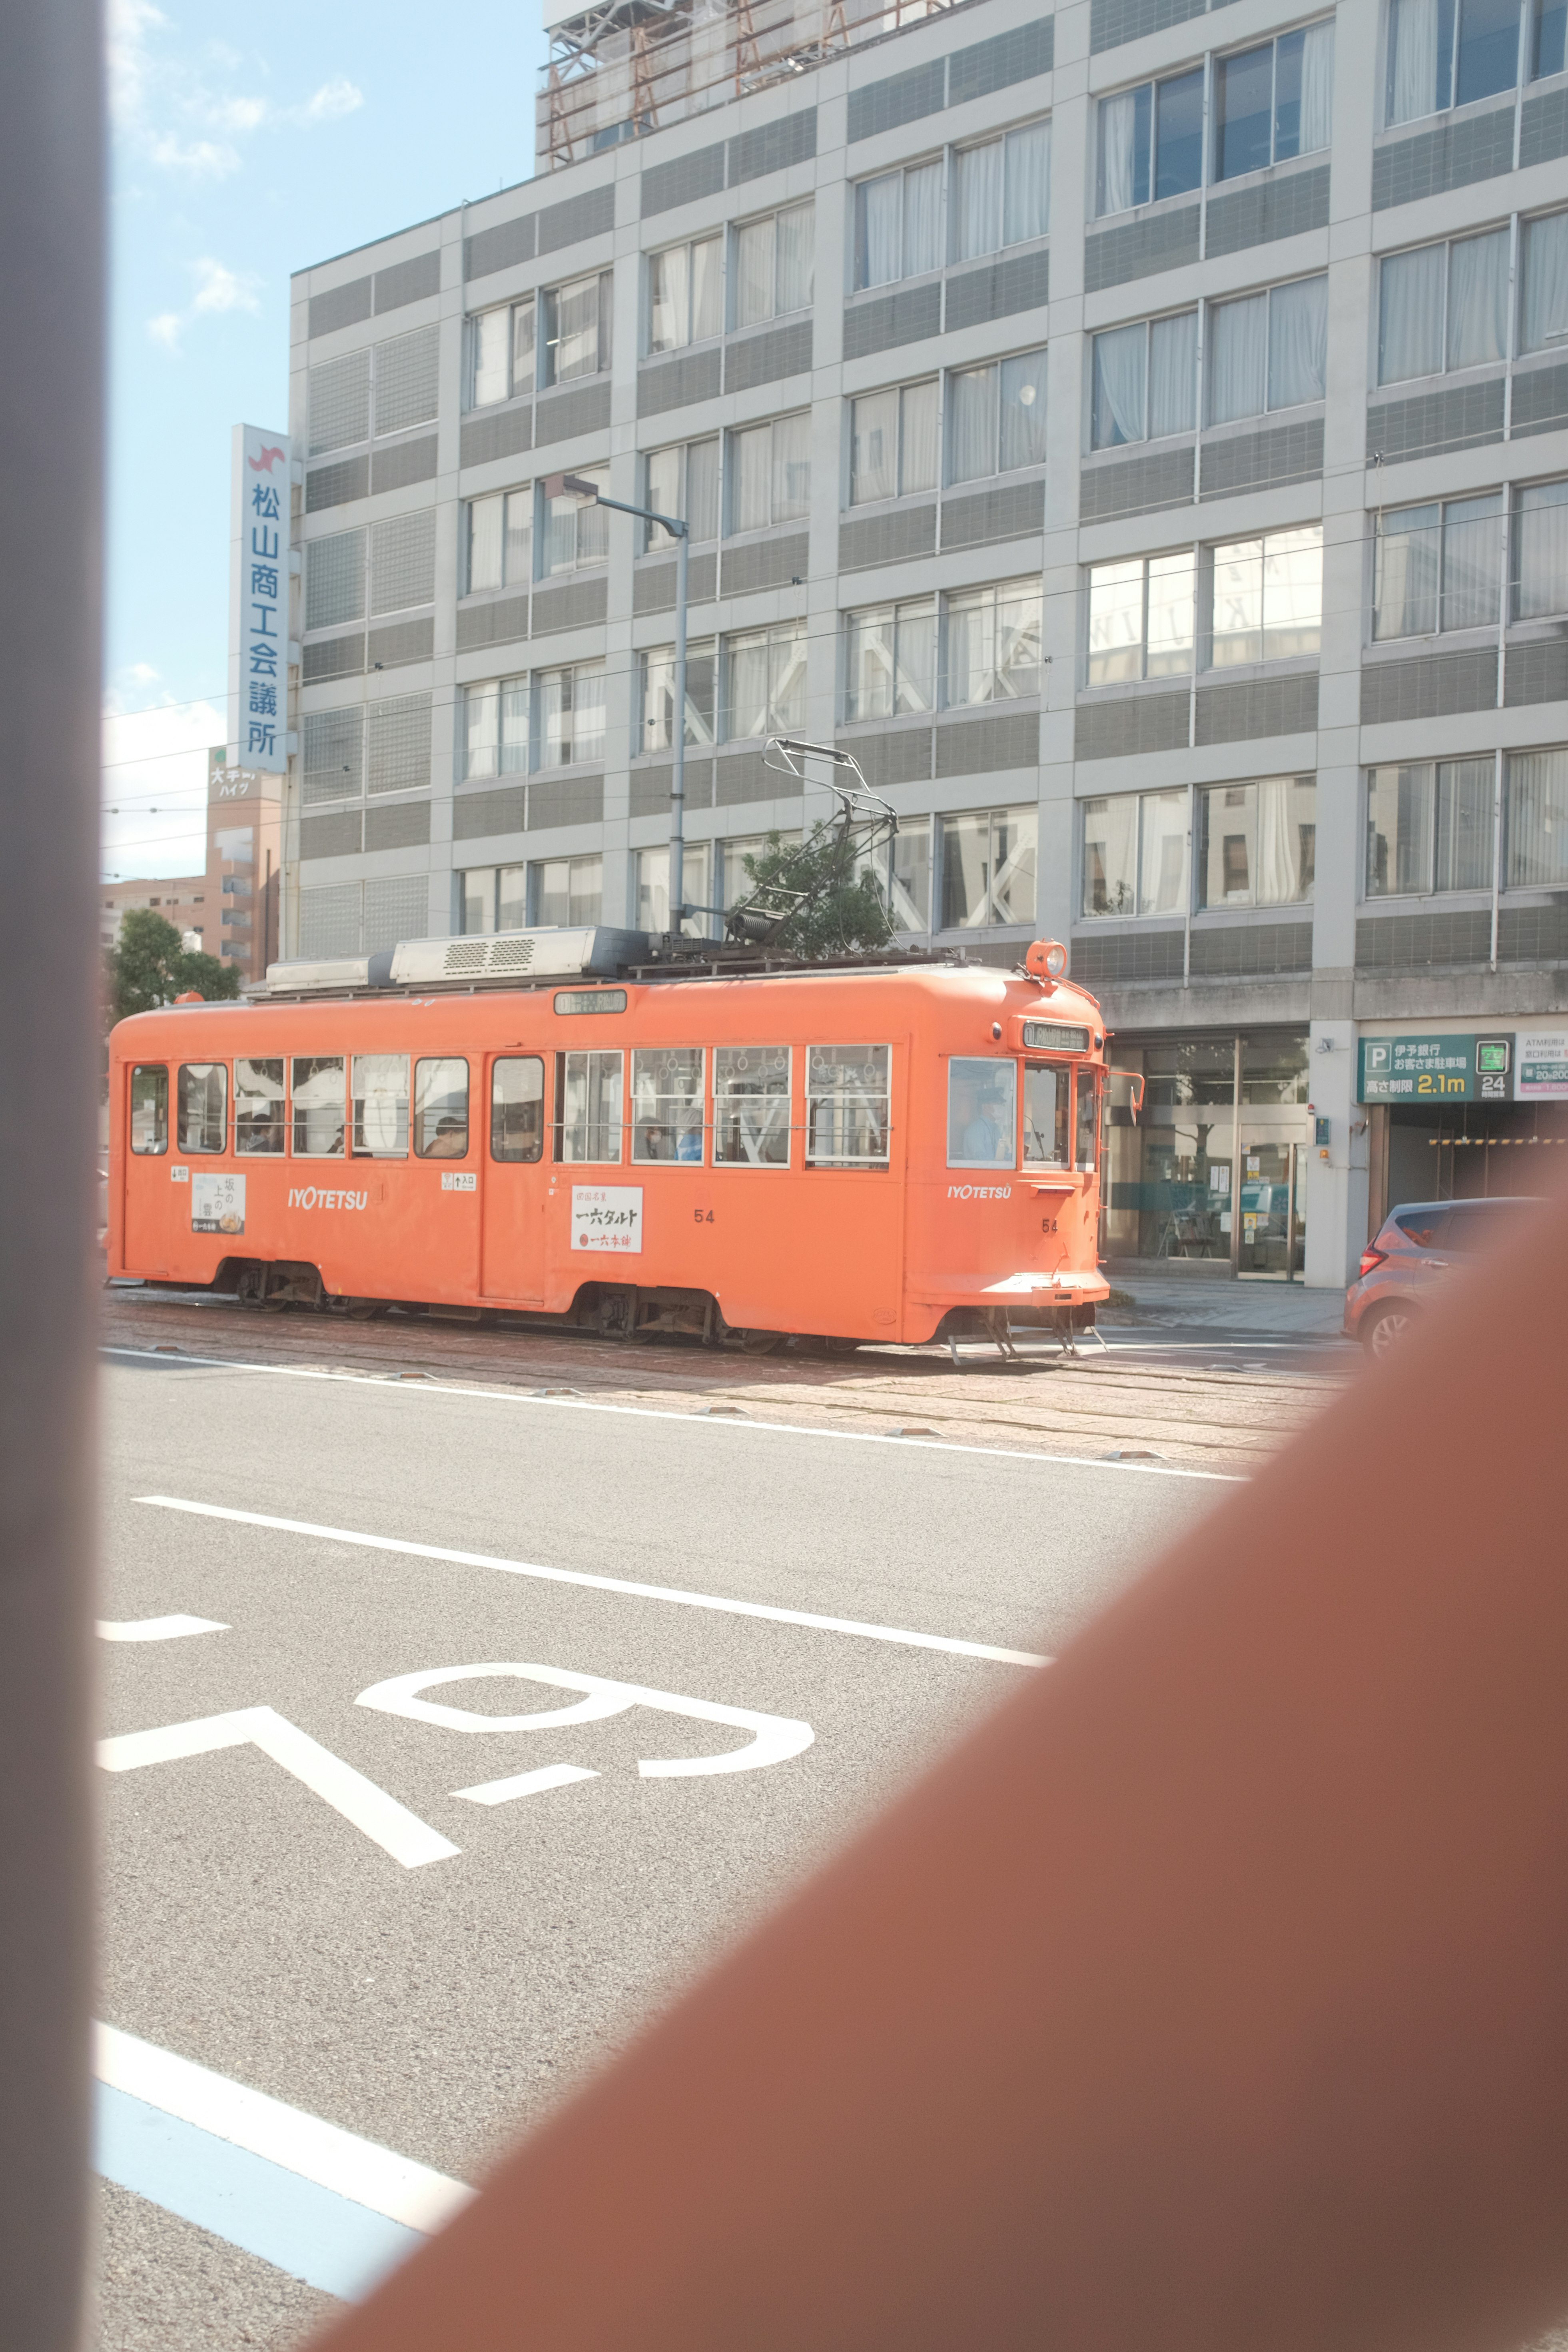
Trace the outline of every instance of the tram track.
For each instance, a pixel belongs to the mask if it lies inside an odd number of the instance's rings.
[[[716,1354],[677,1341],[641,1339],[629,1344],[588,1334],[397,1316],[369,1324],[300,1312],[245,1309],[224,1298],[114,1286],[104,1291],[103,1344],[110,1349],[368,1379],[427,1379],[528,1392],[549,1390],[611,1408],[687,1412],[727,1407],[752,1420],[886,1435],[908,1434],[1100,1460],[1114,1455],[1245,1475],[1323,1407],[1353,1368],[1336,1355],[1319,1372],[1121,1362],[1087,1349],[1076,1359],[1038,1359],[1025,1369],[952,1368],[944,1349],[863,1349],[849,1356]]]

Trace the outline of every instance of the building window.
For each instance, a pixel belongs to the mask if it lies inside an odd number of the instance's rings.
[[[463,935],[492,933],[523,929],[527,923],[527,868],[521,864],[499,868],[468,869],[458,875],[460,925]]]
[[[861,858],[859,871],[869,871],[896,932],[927,932],[931,925],[931,820],[921,818],[901,822],[897,835]]]
[[[636,929],[661,935],[670,930],[669,880],[669,848],[662,846],[636,853]],[[710,903],[709,875],[710,848],[707,844],[685,844],[682,863],[684,904],[704,909]],[[696,938],[709,938],[714,927],[710,913],[703,911],[689,913],[680,923],[681,935]]]
[[[526,585],[531,575],[531,524],[534,492],[530,487],[465,502],[463,512],[463,593],[468,594],[510,585]]]
[[[612,274],[606,270],[572,281],[542,294],[542,382],[547,387],[606,372],[611,364]]]
[[[1083,918],[1184,914],[1188,901],[1188,793],[1180,789],[1146,794],[1128,793],[1082,803],[1082,849],[1079,912]]]
[[[648,352],[656,355],[721,335],[723,323],[722,238],[715,234],[648,256]]]
[[[539,722],[538,766],[545,769],[572,764],[602,761],[605,756],[605,675],[603,664],[588,664],[542,673],[535,679]]]
[[[757,738],[798,731],[805,722],[806,623],[799,619],[731,636],[725,644],[725,734],[731,739]]]
[[[1192,549],[1089,568],[1087,683],[1095,687],[1186,673],[1194,666],[1220,667],[1310,656],[1319,651],[1321,607],[1321,527],[1312,527],[1217,545],[1199,555]]]
[[[1511,615],[1516,622],[1568,613],[1568,478],[1554,481],[1521,487],[1515,491],[1512,542]]]
[[[854,506],[937,488],[939,466],[939,389],[935,378],[919,383],[889,389],[854,399],[851,404],[849,503]]]
[[[1513,89],[1520,79],[1521,17],[1520,0],[1389,0],[1386,121],[1396,125]],[[1564,11],[1561,0],[1524,0],[1527,75],[1531,79],[1563,70]]]
[[[1326,277],[1316,277],[1212,306],[1208,311],[1206,418],[1211,426],[1324,399],[1326,373]]]
[[[731,434],[731,530],[735,533],[754,531],[806,517],[810,500],[810,415],[804,413]]]
[[[462,781],[526,772],[529,765],[529,694],[526,676],[464,687],[458,691],[458,770]]]
[[[1568,341],[1568,212],[1560,212],[1522,223],[1522,295],[1521,313],[1521,351],[1530,352],[1559,347]]]
[[[1091,567],[1089,576],[1088,683],[1092,687],[1190,672],[1194,660],[1196,561],[1191,549],[1174,553]]]
[[[1561,890],[1568,886],[1568,750],[1554,750],[1510,754],[1506,761],[1505,819],[1506,828],[1505,877],[1508,887]]]
[[[1212,551],[1211,610],[1207,648],[1210,665],[1216,667],[1300,657],[1317,654],[1321,646],[1322,536],[1321,525],[1217,545]]]
[[[942,700],[950,708],[1038,694],[1042,611],[1041,588],[1033,579],[949,593],[943,601],[944,651]]]
[[[854,194],[854,288],[860,290],[936,270],[940,267],[942,168],[941,161],[930,161],[857,184]]]
[[[540,928],[588,928],[600,923],[602,905],[602,856],[595,855],[538,861],[529,867],[530,922]]]
[[[1327,148],[1331,136],[1333,60],[1333,21],[1327,20],[1215,61],[1215,179],[1219,181]]]
[[[539,490],[541,508],[539,577],[545,578],[602,564],[608,560],[609,511],[594,499],[565,489],[552,496],[542,484]],[[601,466],[580,468],[581,478],[594,483],[607,495],[609,488],[609,468]]]
[[[645,459],[645,503],[652,509],[688,522],[691,541],[713,541],[720,535],[720,438],[716,436],[686,445],[676,445],[650,452]],[[647,551],[676,546],[676,539],[657,523],[645,525]]]
[[[479,313],[468,320],[467,407],[475,408],[497,404],[532,392],[535,379],[535,303],[531,294],[525,300]]]
[[[934,598],[927,596],[846,614],[846,720],[851,723],[933,710],[936,698],[936,606]]]
[[[1268,907],[1308,902],[1312,898],[1315,869],[1315,778],[1299,776],[1205,789],[1199,793],[1198,905],[1201,910],[1222,907]]]
[[[944,815],[939,818],[942,929],[948,929],[1032,925],[1036,919],[1037,812],[1033,806],[1008,810]]]
[[[810,307],[813,294],[814,205],[808,201],[735,228],[733,324],[741,329]]]
[[[1046,351],[1040,349],[982,366],[951,373],[948,379],[948,480],[956,484],[1046,463]]]
[[[1048,226],[1051,137],[1049,120],[1033,122],[980,144],[957,150],[952,157],[952,204],[951,258],[959,262],[977,258],[1046,235]]]
[[[753,866],[761,860],[779,851],[786,853],[800,844],[799,833],[776,833],[728,838],[714,845],[719,890],[717,904],[728,913],[750,899],[757,886]]]
[[[1091,446],[1098,450],[1194,430],[1196,417],[1197,310],[1194,310],[1095,334],[1092,350]]]
[[[1373,636],[1378,640],[1498,625],[1500,576],[1502,495],[1494,492],[1478,497],[1428,503],[1381,514],[1376,526]]]
[[[1103,217],[1200,187],[1203,173],[1204,69],[1201,66],[1156,82],[1150,82],[1101,100],[1099,106],[1096,212]]]
[[[647,649],[640,655],[642,722],[638,747],[644,752],[669,751],[673,746],[675,651],[673,646]],[[715,739],[715,688],[716,647],[712,638],[688,646],[686,688],[685,741],[688,746],[711,746]]]
[[[1503,228],[1385,257],[1381,264],[1378,380],[1387,383],[1504,360],[1509,354],[1509,229]]]
[[[1366,897],[1490,889],[1493,871],[1495,761],[1490,752],[1482,757],[1441,762],[1416,762],[1374,768],[1367,773]]]

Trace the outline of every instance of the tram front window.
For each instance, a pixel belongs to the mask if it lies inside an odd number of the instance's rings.
[[[1079,1172],[1089,1173],[1096,1168],[1099,1129],[1097,1076],[1093,1069],[1079,1066],[1077,1077],[1077,1135],[1076,1165]]]
[[[557,1117],[555,1158],[562,1162],[615,1164],[622,1160],[623,1053],[617,1050],[565,1052],[557,1055]]]
[[[237,1155],[266,1154],[281,1155],[284,1149],[285,1106],[282,1057],[260,1059],[235,1059],[235,1148]]]
[[[1067,1166],[1068,1139],[1068,1072],[1064,1066],[1026,1064],[1024,1077],[1024,1158],[1026,1165],[1033,1163],[1058,1167]]]
[[[633,1052],[632,1093],[633,1160],[638,1163],[668,1161],[700,1164],[703,1158],[703,1055],[701,1049],[663,1048]]]
[[[947,1165],[955,1168],[1013,1168],[1016,1162],[1016,1066],[1009,1061],[953,1056],[949,1066]]]
[[[540,1056],[498,1058],[492,1068],[490,1119],[490,1150],[492,1160],[503,1162],[536,1162],[542,1154],[543,1063]]]
[[[222,1154],[226,1138],[227,1066],[221,1064],[181,1066],[178,1079],[178,1149],[186,1153]]]

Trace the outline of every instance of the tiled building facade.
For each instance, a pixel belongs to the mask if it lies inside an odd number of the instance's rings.
[[[1371,0],[1313,11],[1270,0],[971,0],[844,48],[815,43],[790,72],[599,152],[296,278],[292,352],[300,661],[285,814],[285,953],[358,953],[414,935],[591,919],[666,923],[674,557],[638,524],[546,487],[569,471],[632,503],[677,504],[692,526],[686,893],[713,908],[734,902],[747,844],[822,813],[763,762],[770,731],[837,740],[900,819],[882,880],[903,931],[1010,964],[1030,936],[1063,937],[1145,1091],[1119,1081],[1108,1143],[1106,1249],[1339,1282],[1391,1199],[1530,1189],[1528,1146],[1568,1128],[1568,91],[1562,0]]]

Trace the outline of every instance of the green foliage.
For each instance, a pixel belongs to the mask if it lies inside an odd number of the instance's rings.
[[[236,968],[204,951],[185,950],[179,929],[151,908],[132,909],[124,916],[117,942],[105,953],[105,1006],[108,1024],[173,1002],[177,995],[195,990],[206,1000],[231,999],[239,995],[240,975]]]
[[[763,908],[786,906],[791,897],[799,895],[806,902],[787,914],[768,945],[779,951],[816,961],[885,946],[894,929],[870,870],[858,870],[858,844],[836,827],[820,826],[801,844],[785,845],[777,832],[771,833],[762,852],[746,855],[743,864],[754,887],[764,892]]]

